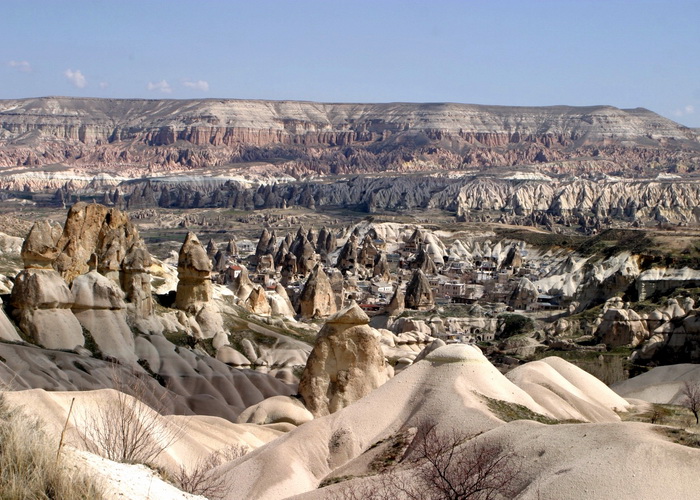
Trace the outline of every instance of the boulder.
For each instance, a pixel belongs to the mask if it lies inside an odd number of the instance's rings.
[[[368,326],[369,318],[355,303],[329,319],[319,333],[299,383],[299,393],[302,397],[306,406],[314,416],[322,416],[336,411],[365,396],[371,391],[388,380],[391,372],[385,360],[381,344],[381,335]]]

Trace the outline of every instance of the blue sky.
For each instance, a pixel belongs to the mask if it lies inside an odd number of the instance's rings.
[[[71,1],[1,0],[0,5],[0,99],[55,95],[126,98],[226,98],[291,99],[333,102],[455,102],[509,105],[584,105],[607,104],[623,108],[644,107],[689,126],[700,127],[700,2],[627,0],[413,1],[408,0],[342,1],[207,1],[153,0]]]

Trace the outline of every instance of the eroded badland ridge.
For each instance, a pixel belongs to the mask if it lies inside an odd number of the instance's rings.
[[[213,207],[244,209],[332,206],[370,212],[434,208],[456,212],[463,220],[552,225],[549,217],[558,217],[560,223],[600,229],[609,218],[627,221],[693,223],[699,187],[693,175],[700,165],[700,143],[696,132],[642,108],[627,110],[606,106],[505,107],[458,104],[333,104],[286,101],[209,100],[121,100],[62,98],[0,100],[0,187],[9,191],[50,195],[49,201],[60,204],[72,200],[71,196],[104,196],[99,200],[125,208],[190,208]]]
[[[354,173],[393,170],[419,170],[422,165],[455,169],[466,166],[500,166],[584,159],[607,159],[628,168],[642,161],[655,161],[661,165],[696,158],[699,146],[697,133],[642,108],[623,110],[608,106],[572,107],[567,106],[535,107],[482,106],[462,104],[333,104],[287,101],[205,100],[119,100],[68,98],[40,98],[0,101],[0,117],[3,166],[61,164],[116,166],[147,162],[154,168],[215,166],[244,161],[288,160],[282,169],[290,173],[324,172],[333,173]]]

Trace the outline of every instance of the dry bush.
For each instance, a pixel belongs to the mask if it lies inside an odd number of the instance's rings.
[[[347,499],[368,500],[387,500],[397,498],[420,500],[492,500],[498,498],[513,498],[516,492],[515,487],[520,475],[520,467],[515,455],[499,445],[475,441],[473,436],[455,431],[449,432],[438,430],[436,424],[430,423],[420,426],[404,458],[399,465],[387,472],[378,476],[378,482],[370,486],[345,488],[340,496]]]
[[[182,465],[174,476],[174,481],[176,486],[183,491],[196,495],[200,495],[210,499],[218,499],[223,498],[229,489],[230,485],[225,475],[216,475],[213,470],[224,463],[234,460],[245,455],[250,450],[245,446],[237,444],[222,449],[212,453],[198,460],[192,468],[188,470]]]
[[[11,408],[0,392],[0,499],[53,499],[60,500],[87,499],[102,499],[102,492],[96,481],[73,468],[66,467],[57,458],[56,449],[50,445],[41,423],[38,419],[26,415],[18,408]]]
[[[685,381],[681,390],[682,397],[681,404],[692,412],[695,418],[696,426],[699,422],[700,402],[700,383],[693,381]]]
[[[84,446],[87,451],[117,462],[146,464],[151,465],[162,452],[178,440],[184,431],[184,425],[162,418],[168,407],[168,393],[164,392],[155,399],[144,382],[138,379],[132,381],[128,390],[131,395],[126,393],[126,389],[118,378],[113,382],[116,390],[115,397],[102,402],[92,411],[83,412],[81,425],[76,425]]]

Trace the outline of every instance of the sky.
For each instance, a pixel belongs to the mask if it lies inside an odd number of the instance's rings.
[[[644,107],[687,126],[700,127],[700,1],[594,0],[373,0],[277,0],[222,1],[192,0],[89,0],[1,0],[0,5],[0,99],[48,96],[169,99],[212,98],[302,100],[329,102],[452,102],[517,106],[570,105],[610,105],[622,108]]]

